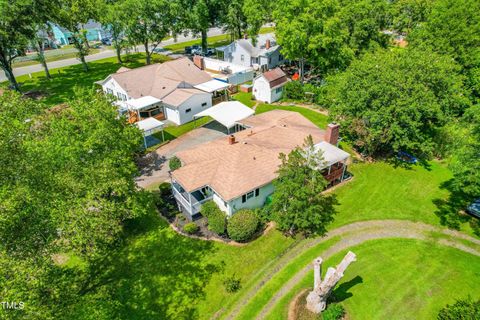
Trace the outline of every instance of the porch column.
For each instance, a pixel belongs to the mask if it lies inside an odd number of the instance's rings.
[[[341,163],[343,163],[343,168],[341,180],[342,181],[344,180],[344,176],[346,169],[346,161],[348,160],[345,160]]]
[[[193,216],[193,212],[192,199],[191,193],[189,191],[188,195],[189,193],[189,198],[190,212],[190,216]]]

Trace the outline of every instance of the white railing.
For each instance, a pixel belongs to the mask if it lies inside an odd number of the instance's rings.
[[[179,201],[182,206],[187,210],[190,215],[194,215],[200,212],[201,208],[201,205],[205,202],[213,198],[213,195],[201,200],[202,201],[197,201],[191,204],[188,198],[187,200],[183,194],[183,193],[179,192],[174,185],[172,185],[172,189],[174,197]],[[191,198],[195,199],[193,196]]]

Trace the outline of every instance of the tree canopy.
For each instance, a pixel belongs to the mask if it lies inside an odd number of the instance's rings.
[[[0,174],[0,239],[0,268],[8,281],[0,285],[4,301],[28,301],[30,306],[23,311],[28,315],[35,317],[48,311],[50,315],[55,314],[55,310],[68,304],[69,296],[75,297],[86,283],[78,283],[72,271],[61,268],[61,257],[76,256],[86,263],[84,271],[88,269],[89,263],[105,256],[118,241],[125,221],[142,215],[152,208],[149,197],[146,193],[138,191],[133,179],[137,172],[134,156],[141,144],[141,134],[136,128],[127,124],[123,118],[119,118],[114,106],[102,96],[93,92],[81,91],[66,104],[45,110],[43,105],[7,91],[0,99],[0,163],[2,167]]]
[[[278,229],[288,234],[293,235],[297,233],[302,233],[306,235],[316,234],[323,235],[326,231],[326,226],[333,221],[333,217],[335,213],[334,205],[336,204],[336,198],[331,195],[324,195],[322,193],[327,185],[327,182],[318,168],[324,163],[321,151],[315,152],[312,137],[308,136],[303,147],[297,147],[287,155],[281,153],[280,158],[282,163],[278,171],[278,178],[274,181],[275,191],[269,208],[272,218],[277,224]]]
[[[464,77],[460,74],[461,68],[451,58],[428,51],[397,49],[399,50],[379,50],[373,53],[369,53],[354,62],[345,72],[329,77],[325,90],[333,118],[342,124],[343,131],[361,151],[368,155],[389,154],[400,151],[408,151],[424,157],[430,157],[435,147],[434,138],[438,129],[443,126],[450,117],[461,114],[470,104],[467,91],[464,87]]]

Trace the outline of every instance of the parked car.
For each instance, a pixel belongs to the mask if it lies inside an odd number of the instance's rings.
[[[167,51],[165,48],[161,47],[158,47],[152,50],[154,51],[152,52],[157,53],[163,53]]]
[[[205,54],[206,56],[210,56],[215,54],[216,50],[215,48],[207,48],[207,50]]]
[[[397,155],[397,159],[401,161],[403,161],[410,164],[415,164],[418,162],[417,158],[412,155],[408,153],[403,151],[399,151]]]
[[[109,46],[112,45],[111,39],[107,38],[104,38],[101,40],[102,44]]]
[[[466,211],[473,216],[480,218],[480,197],[473,202],[473,203],[468,206]]]

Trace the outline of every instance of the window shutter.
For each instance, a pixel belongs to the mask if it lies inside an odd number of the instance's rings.
[[[242,197],[242,203],[245,203],[246,201],[246,197],[245,193]]]
[[[255,189],[255,197],[258,197],[259,195],[259,188]]]

